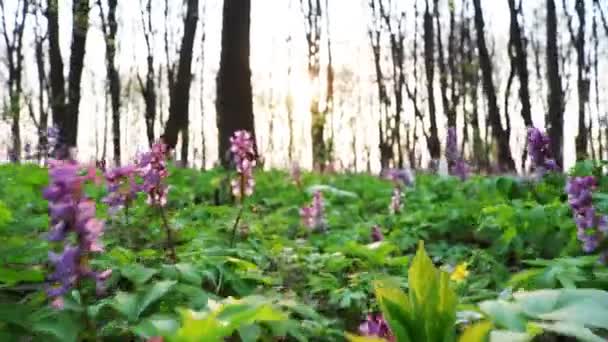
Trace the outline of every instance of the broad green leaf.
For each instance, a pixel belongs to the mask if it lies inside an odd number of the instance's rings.
[[[526,333],[509,331],[499,330],[495,330],[490,333],[490,337],[489,341],[492,342],[528,342],[532,341],[533,337]]]
[[[180,279],[191,284],[199,286],[202,282],[202,277],[200,273],[192,264],[183,263],[179,263],[175,265],[175,266],[180,273]]]
[[[119,292],[114,298],[112,305],[113,307],[127,317],[129,321],[137,321],[140,316],[146,309],[146,308],[169,292],[176,283],[176,281],[159,281],[148,288],[135,293]]]
[[[526,321],[520,307],[515,304],[501,300],[494,301],[485,301],[479,304],[482,311],[490,316],[496,325],[511,330],[521,332],[525,331],[526,325]]]
[[[44,281],[44,272],[40,269],[21,269],[19,270],[0,267],[0,283],[4,283],[8,286],[12,286],[21,282],[36,283]]]
[[[125,266],[120,269],[120,273],[126,278],[132,282],[136,285],[142,285],[150,280],[154,275],[158,273],[158,271],[154,269],[148,268],[138,264],[134,264],[132,265]]]
[[[179,323],[174,317],[163,315],[155,315],[142,320],[139,324],[133,328],[133,332],[139,336],[146,339],[156,336],[165,336],[173,334],[179,327]]]

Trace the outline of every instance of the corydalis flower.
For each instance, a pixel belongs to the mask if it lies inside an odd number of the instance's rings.
[[[395,338],[392,333],[387,323],[381,314],[369,314],[366,319],[359,327],[359,333],[365,336],[372,336],[376,337],[383,338],[389,341],[395,341]]]
[[[138,169],[132,165],[127,166],[115,168],[105,172],[105,176],[108,194],[103,200],[110,208],[114,212],[123,207],[128,206],[136,199],[138,191],[142,188],[137,183],[135,177]]]
[[[460,156],[458,149],[457,136],[456,127],[449,127],[447,131],[446,148],[445,153],[446,159],[450,162],[454,162],[461,157]]]
[[[251,134],[244,130],[239,130],[234,133],[230,140],[231,145],[230,150],[233,156],[233,161],[239,174],[238,178],[231,181],[233,195],[238,198],[249,196],[253,193],[253,189],[255,185],[255,181],[253,177],[253,169],[256,164],[253,138]]]
[[[326,228],[326,224],[324,214],[324,203],[322,194],[320,191],[316,191],[313,196],[312,204],[304,207],[300,209],[300,213],[302,224],[312,230],[319,231],[324,231]]]
[[[389,206],[389,209],[392,214],[396,214],[401,212],[402,206],[402,192],[400,188],[398,187],[394,187],[393,189],[393,193],[391,198],[391,202]]]
[[[389,169],[385,171],[384,170],[383,174],[385,178],[392,181],[394,185],[399,187],[404,186],[413,186],[415,182],[414,175],[410,170],[406,169]]]
[[[528,148],[532,164],[532,165],[541,176],[548,171],[553,171],[557,170],[557,165],[554,159],[551,158],[550,151],[550,138],[535,127],[529,129],[528,134]]]
[[[583,250],[588,253],[595,251],[608,236],[608,218],[604,215],[597,214],[592,202],[592,193],[596,187],[596,182],[594,176],[588,176],[584,177],[577,177],[569,179],[566,189],[568,196],[568,201],[572,210],[577,227],[577,237],[583,244]]]
[[[374,225],[371,229],[371,238],[373,242],[376,242],[384,240],[384,237],[381,229],[379,225]]]
[[[168,177],[168,172],[165,159],[167,154],[167,148],[165,144],[161,142],[156,142],[152,147],[150,151],[140,155],[137,167],[139,175],[143,178],[143,183],[141,189],[148,195],[148,203],[153,205],[164,206],[167,201],[168,188],[164,181],[165,178]]]
[[[465,160],[461,156],[458,150],[457,136],[456,127],[448,127],[445,156],[449,166],[449,172],[451,175],[459,177],[463,181],[467,179],[469,172],[469,168]]]
[[[95,180],[95,171],[93,167],[84,168],[74,161],[62,161],[50,160],[49,165],[49,176],[52,183],[43,191],[43,197],[49,201],[49,210],[51,218],[51,227],[48,238],[52,241],[66,241],[62,252],[58,254],[49,252],[49,260],[55,271],[48,277],[52,284],[47,292],[50,297],[54,297],[53,305],[57,307],[61,306],[63,302],[61,297],[77,284],[81,278],[91,278],[96,282],[98,294],[103,292],[103,281],[110,275],[111,270],[99,273],[91,270],[87,262],[91,253],[104,251],[100,239],[103,233],[104,223],[95,218],[95,203],[84,194],[84,185],[87,181]],[[77,245],[73,246],[66,242],[69,233],[76,234]]]

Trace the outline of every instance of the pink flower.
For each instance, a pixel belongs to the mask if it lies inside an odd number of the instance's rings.
[[[322,231],[326,230],[327,226],[325,220],[324,207],[324,203],[321,191],[315,191],[312,202],[309,206],[306,206],[300,209],[300,213],[302,224],[312,230],[318,231]]]
[[[238,174],[238,178],[231,181],[232,192],[235,197],[240,198],[251,196],[255,185],[255,181],[253,177],[253,169],[256,165],[254,146],[254,142],[250,133],[241,129],[240,131],[236,131],[230,139],[231,145],[230,150],[233,155],[233,160]]]

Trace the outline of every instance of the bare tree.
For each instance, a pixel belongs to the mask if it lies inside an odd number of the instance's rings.
[[[188,163],[188,139],[189,117],[189,96],[191,81],[191,69],[194,39],[197,26],[198,14],[198,0],[188,0],[186,16],[184,20],[184,33],[183,33],[176,79],[173,85],[170,89],[170,104],[169,115],[163,136],[164,141],[170,149],[175,148],[181,130],[182,142],[181,161],[185,167]]]
[[[217,97],[216,101],[217,115],[217,123],[219,135],[218,153],[223,166],[227,167],[231,163],[227,155],[230,145],[230,137],[236,130],[246,130],[252,133],[255,141],[255,132],[252,100],[251,71],[249,62],[250,50],[250,20],[251,0],[243,0],[241,1],[225,1],[223,8],[222,41],[222,47],[220,59],[220,67],[217,77]]]
[[[156,117],[156,95],[154,58],[152,36],[153,38],[152,17],[152,0],[146,0],[145,13],[141,2],[140,5],[141,19],[147,55],[146,61],[147,69],[145,83],[142,79],[141,75],[138,72],[137,77],[139,86],[145,105],[144,119],[146,127],[146,133],[149,146],[153,144],[156,138],[154,129]]]
[[[0,17],[2,28],[2,34],[6,50],[6,65],[8,73],[7,85],[8,91],[8,100],[9,106],[8,111],[12,120],[11,125],[12,144],[10,157],[13,162],[19,162],[22,148],[20,124],[21,104],[21,99],[23,91],[22,86],[23,63],[24,59],[23,50],[23,37],[25,29],[26,17],[28,6],[28,0],[18,0],[15,13],[13,15],[13,29],[9,32],[7,24],[7,14],[4,4],[4,0],[0,0]]]
[[[507,171],[515,170],[515,164],[511,154],[508,129],[503,128],[499,108],[497,102],[496,89],[494,85],[493,77],[492,64],[484,36],[485,26],[480,0],[473,0],[475,24],[480,65],[482,73],[482,80],[484,92],[486,96],[488,104],[488,122],[491,127],[492,135],[497,144],[497,159],[499,169]],[[510,120],[507,116],[506,121]]]
[[[426,0],[425,11],[423,16],[424,40],[424,58],[426,74],[427,96],[430,124],[430,134],[427,140],[427,145],[432,159],[436,161],[439,160],[441,151],[437,128],[436,110],[434,90],[434,65],[435,61],[434,56],[434,30],[433,19],[429,7],[429,2]]]
[[[572,23],[572,18],[567,9],[566,0],[562,0],[563,9],[566,16],[567,25],[572,45],[576,49],[577,63],[577,82],[578,104],[578,131],[575,144],[576,150],[577,160],[585,159],[587,155],[588,134],[588,130],[586,126],[586,107],[589,97],[589,64],[587,60],[585,44],[585,27],[586,25],[585,0],[576,0],[575,5],[575,10],[577,14],[578,22],[578,28],[575,35]]]
[[[305,31],[308,48],[308,72],[313,88],[313,93],[310,104],[311,120],[311,133],[312,143],[313,165],[319,168],[323,168],[326,154],[326,146],[324,136],[325,123],[326,119],[325,114],[320,108],[320,73],[321,69],[320,60],[320,52],[322,25],[322,8],[320,0],[300,0],[301,9],[305,19]]]
[[[521,115],[525,125],[529,127],[533,125],[531,115],[531,109],[529,89],[529,75],[527,61],[527,48],[525,44],[526,40],[525,34],[522,27],[519,22],[518,17],[523,16],[522,7],[522,0],[516,5],[515,0],[508,0],[510,12],[510,23],[509,54],[512,65],[512,69],[516,70],[520,82],[519,95],[520,101],[522,106],[521,111]]]
[[[546,0],[547,20],[547,30],[546,43],[547,53],[546,53],[548,97],[548,130],[551,142],[552,153],[558,165],[563,166],[563,109],[564,111],[562,81],[559,72],[559,55],[557,41],[557,20],[555,0]]]
[[[71,49],[69,65],[67,103],[65,93],[65,80],[63,75],[64,69],[60,50],[59,39],[58,0],[47,0],[47,11],[49,42],[50,77],[51,93],[51,105],[53,113],[53,120],[60,129],[61,138],[67,146],[75,147],[77,142],[79,105],[81,96],[80,86],[84,62],[86,39],[89,26],[89,0],[72,0],[72,16]]]
[[[101,0],[97,0],[104,38],[105,46],[106,71],[109,87],[112,111],[112,119],[113,155],[115,165],[120,165],[121,161],[120,113],[120,78],[115,64],[116,46],[117,41],[116,37],[118,25],[116,19],[117,0],[107,0],[108,8],[107,18],[104,12],[104,8]]]

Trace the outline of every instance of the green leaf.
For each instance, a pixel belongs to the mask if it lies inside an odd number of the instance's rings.
[[[40,269],[21,269],[19,270],[0,267],[0,283],[4,283],[8,286],[12,286],[21,282],[36,283],[44,281],[44,272]]]
[[[166,281],[160,281],[145,290],[142,290],[137,293],[130,293],[120,292],[115,296],[111,305],[118,311],[125,315],[129,321],[133,322],[138,320],[140,316],[146,309],[150,305],[164,296],[168,292],[170,291],[177,282],[168,280]]]
[[[136,285],[142,285],[151,279],[154,275],[158,273],[158,270],[151,269],[138,264],[134,264],[132,265],[125,266],[120,269],[120,273],[126,278]]]
[[[141,321],[138,325],[133,328],[133,332],[142,338],[147,339],[156,336],[166,336],[172,334],[179,328],[179,324],[175,318],[170,316],[162,315],[154,315]]]
[[[485,301],[479,304],[482,311],[489,315],[496,325],[513,331],[524,332],[526,327],[526,322],[522,310],[518,305],[508,302],[500,300],[494,301]]]

